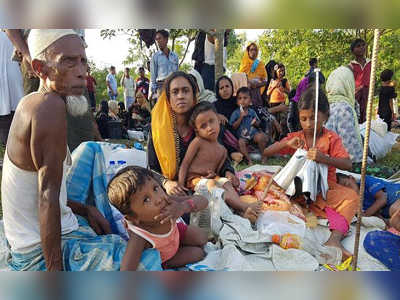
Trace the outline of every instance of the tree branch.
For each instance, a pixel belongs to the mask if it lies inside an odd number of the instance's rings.
[[[187,46],[186,47],[183,57],[180,62],[179,64],[179,68],[181,66],[186,56],[190,45],[195,39],[196,38],[188,38]]]

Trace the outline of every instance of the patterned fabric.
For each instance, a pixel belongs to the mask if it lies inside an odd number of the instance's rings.
[[[63,268],[66,271],[118,271],[120,267],[125,251],[127,243],[120,237],[114,234],[98,236],[83,217],[77,216],[79,224],[79,229],[69,234],[62,236],[62,246]],[[7,264],[10,269],[16,271],[45,271],[46,269],[43,252],[41,246],[34,250],[26,253],[17,253],[12,251],[8,245]],[[144,270],[161,271],[161,262],[159,253],[155,250],[146,250],[142,254],[138,270]]]
[[[256,111],[257,115],[261,121],[261,127],[264,132],[269,136],[270,136],[270,130],[275,119],[275,117],[271,114],[269,112],[268,108],[261,108],[255,109],[254,107],[252,108]]]
[[[357,163],[362,161],[363,153],[363,146],[361,140],[358,139],[359,132],[355,124],[358,124],[357,120],[354,119],[354,114],[353,110],[348,103],[331,103],[330,106],[330,116],[327,123],[325,125],[326,128],[333,131],[339,135],[342,139],[343,144],[349,154],[351,159],[353,163]]]
[[[367,253],[381,262],[388,268],[392,271],[400,271],[400,236],[394,235],[393,233],[382,231],[374,231],[367,234],[364,240],[364,247]]]

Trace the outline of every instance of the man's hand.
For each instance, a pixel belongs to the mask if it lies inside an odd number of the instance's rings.
[[[167,195],[180,196],[187,196],[186,192],[189,190],[177,182],[171,180],[167,180],[164,185]]]
[[[326,155],[322,153],[319,149],[315,148],[312,148],[308,150],[307,155],[308,159],[315,161],[317,163],[323,163],[326,156]]]
[[[225,177],[230,180],[230,181],[235,188],[239,187],[240,182],[238,178],[230,171],[228,171],[225,173]]]
[[[38,77],[36,73],[33,70],[31,64],[31,58],[29,54],[27,54],[22,57],[22,65],[23,63],[28,73],[29,78],[31,79],[36,78]]]
[[[185,207],[183,203],[184,202],[178,202],[167,197],[165,197],[165,199],[167,203],[167,205],[161,214],[158,215],[154,218],[157,220],[161,220],[159,224],[165,224],[163,223],[170,221],[171,219],[173,223],[175,223],[177,219],[181,217],[185,212]]]
[[[88,220],[90,227],[97,233],[95,234],[101,235],[112,234],[111,228],[109,223],[96,207],[92,206],[87,207],[87,213],[86,217]]]
[[[397,114],[392,114],[392,121],[396,121],[397,120],[396,115]]]

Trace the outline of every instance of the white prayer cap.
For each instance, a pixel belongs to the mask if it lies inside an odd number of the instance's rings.
[[[28,46],[32,60],[36,58],[40,54],[55,42],[61,38],[67,35],[75,35],[80,36],[72,29],[32,29],[29,34],[28,39]]]

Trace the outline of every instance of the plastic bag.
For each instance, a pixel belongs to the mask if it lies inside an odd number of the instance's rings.
[[[304,221],[286,211],[267,211],[260,216],[256,223],[257,228],[263,233],[269,235],[282,235],[286,233],[295,234],[301,237],[305,236],[306,225]]]
[[[127,130],[127,132],[129,139],[134,140],[136,140],[140,142],[144,141],[144,133],[140,131],[131,130]]]

